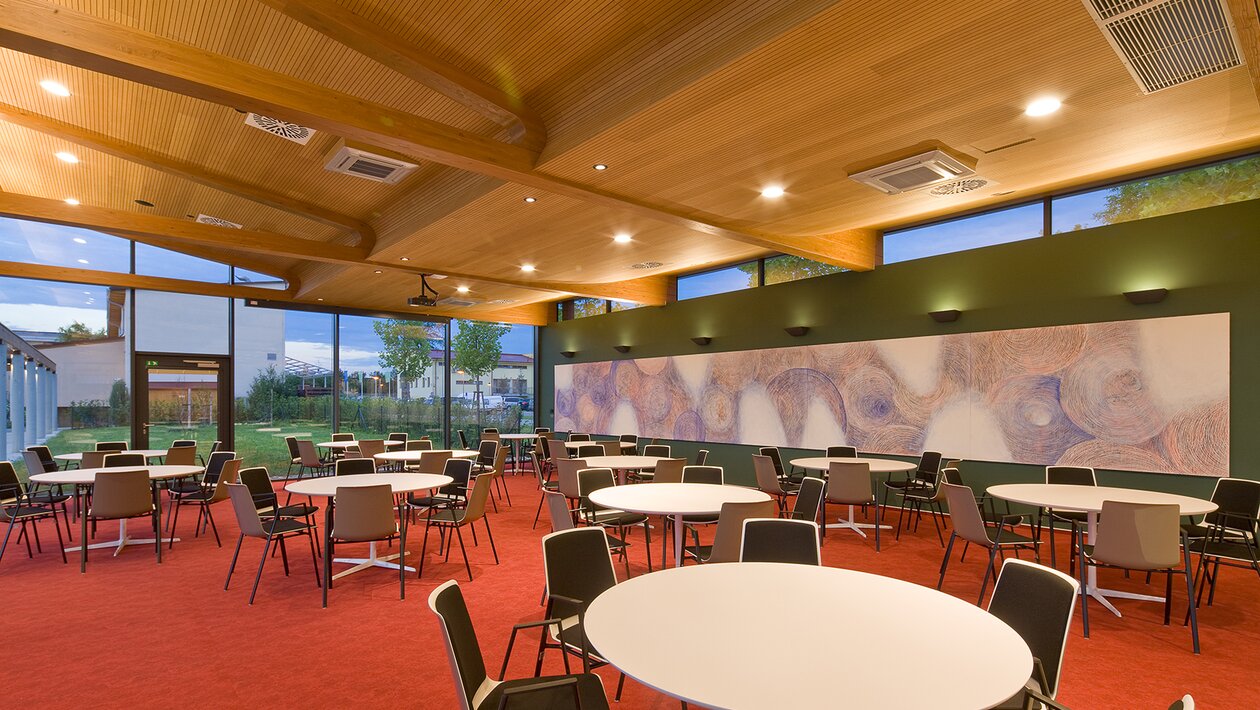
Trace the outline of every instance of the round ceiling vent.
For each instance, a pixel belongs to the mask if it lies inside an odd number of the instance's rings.
[[[637,269],[654,269],[659,267],[663,265],[661,262],[649,261],[647,262],[643,262],[632,264],[630,268]]]
[[[945,183],[934,187],[929,190],[929,193],[935,196],[947,196],[965,193],[979,189],[989,184],[989,180],[982,178],[968,178]]]

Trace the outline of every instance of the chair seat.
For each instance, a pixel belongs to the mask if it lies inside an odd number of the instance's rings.
[[[447,495],[435,495],[437,496],[409,497],[407,502],[409,506],[419,508],[447,508],[457,504],[461,503],[465,500],[463,496]]]
[[[582,710],[605,710],[610,707],[599,677],[593,674],[576,674],[567,676],[547,676],[509,680],[496,685],[477,706],[479,710],[496,710],[499,706],[504,693],[509,690],[533,686],[541,683],[575,677]],[[514,710],[547,710],[573,707],[572,701],[573,691],[568,685],[555,688],[513,695],[508,706]]]
[[[1082,553],[1087,560],[1097,565],[1104,566],[1110,566],[1138,571],[1148,571],[1153,572],[1177,569],[1179,565],[1140,567],[1131,567],[1127,565],[1113,565],[1105,560],[1100,560],[1094,557],[1095,545],[1086,544],[1082,546]]]
[[[1235,540],[1206,540],[1206,549],[1202,542],[1190,546],[1191,552],[1197,553],[1201,552],[1209,557],[1235,561],[1251,565],[1255,559],[1252,554],[1256,554],[1256,543],[1247,544],[1242,538]]]
[[[1221,531],[1217,527],[1209,525],[1205,523],[1181,523],[1181,530],[1191,539],[1200,539],[1208,537],[1221,537]],[[1230,538],[1241,540],[1246,536],[1249,536],[1245,531],[1229,527],[1225,527],[1223,533],[1225,538]]]
[[[542,490],[549,491],[558,491],[559,486],[558,481],[545,481],[542,485]]]
[[[52,504],[61,503],[67,501],[71,496],[67,494],[57,493],[46,490],[28,493],[26,497],[28,501],[37,505],[44,504]]]
[[[1088,514],[1083,512],[1071,511],[1060,511],[1051,509],[1047,512],[1054,518],[1065,521],[1083,523],[1088,522]]]
[[[181,496],[191,494],[195,494],[203,489],[196,481],[184,479],[173,483],[167,488],[168,492],[173,496]]]
[[[2,517],[8,519],[31,519],[43,516],[53,515],[54,511],[51,507],[36,505],[23,505],[14,507],[4,507]]]
[[[273,535],[281,535],[299,532],[305,530],[311,529],[312,526],[294,518],[274,518],[262,521],[263,530]]]
[[[214,495],[214,488],[198,488],[198,489],[179,494],[177,498],[181,500],[203,501],[212,499]]]
[[[685,555],[693,558],[700,562],[706,560],[712,555],[712,545],[686,545],[683,549]]]
[[[603,509],[583,514],[584,519],[595,524],[613,527],[622,527],[643,524],[647,519],[647,515],[612,509]]]
[[[895,490],[924,489],[933,489],[931,485],[920,479],[913,479],[897,481],[885,481],[883,485],[887,488]]]
[[[937,494],[937,490],[935,486],[922,486],[920,487],[912,487],[903,489],[904,499],[923,502],[932,500]]]
[[[700,515],[684,515],[682,519],[685,524],[715,524],[718,520],[719,516],[715,514],[704,514]]]
[[[1000,542],[999,544],[1003,546],[1008,545],[1024,545],[1039,544],[1040,540],[1001,528]],[[997,543],[998,533],[999,529],[989,528],[986,527],[986,531],[991,541]]]

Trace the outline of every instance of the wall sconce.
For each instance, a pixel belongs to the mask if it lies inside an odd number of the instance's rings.
[[[798,337],[805,335],[809,332],[810,328],[806,326],[796,326],[784,328],[784,331],[791,336]]]
[[[957,321],[962,311],[955,309],[948,309],[946,310],[942,310],[930,312],[929,314],[936,323],[947,323]]]
[[[1158,303],[1163,301],[1168,293],[1168,289],[1164,288],[1155,288],[1151,289],[1132,291],[1123,293],[1124,297],[1133,305],[1145,305]]]
[[[563,357],[571,359],[576,355],[576,351],[561,351],[560,353]]]
[[[616,351],[623,354],[630,352],[632,346],[626,345],[617,345],[613,346]]]
[[[690,338],[692,342],[699,346],[706,346],[710,344],[713,338],[704,336]]]

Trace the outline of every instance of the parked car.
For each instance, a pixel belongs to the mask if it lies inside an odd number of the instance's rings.
[[[522,395],[505,395],[502,398],[507,406],[519,406],[522,411],[530,411],[532,407],[532,398]]]

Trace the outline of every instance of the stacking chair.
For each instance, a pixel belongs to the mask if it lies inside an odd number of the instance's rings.
[[[305,504],[299,503],[290,505],[280,506],[266,467],[251,467],[239,471],[238,476],[239,481],[248,488],[259,516],[264,519],[275,518],[303,518],[315,530],[314,515],[320,508],[310,503]]]
[[[457,433],[460,444],[461,449],[468,450],[472,448],[469,444],[466,434],[461,428]]]
[[[293,436],[288,436],[284,438],[289,454],[290,460],[285,480],[287,480],[292,473],[293,467],[302,465],[301,454],[298,447],[298,439]]]
[[[336,488],[331,519],[325,530],[323,564],[322,607],[327,607],[329,589],[332,584],[332,561],[335,556],[335,544],[340,543],[354,543],[399,540],[399,549],[405,552],[406,548],[407,527],[405,519],[395,515],[394,498],[390,484],[372,486],[349,486]],[[399,558],[400,601],[405,598],[405,559]]]
[[[618,437],[619,443],[623,445],[619,453],[637,454],[638,450],[638,443],[639,437],[634,434],[623,434]],[[625,447],[624,444],[631,444],[631,447]]]
[[[286,576],[289,571],[285,538],[301,535],[308,538],[317,585],[323,586],[314,541],[314,526],[308,522],[303,522],[292,518],[274,517],[263,519],[260,515],[250,489],[246,485],[233,483],[222,484],[232,501],[240,531],[223,590],[228,590],[244,538],[248,537],[266,540],[248,602],[252,606],[264,567],[274,541],[280,548]]]
[[[581,496],[578,487],[577,472],[589,467],[583,457],[573,459],[557,459],[557,490],[568,499],[571,510],[577,508],[577,503]]]
[[[771,562],[801,564],[821,566],[820,535],[818,524],[812,521],[791,519],[759,518],[744,520],[739,562]]]
[[[127,442],[123,441],[113,441],[111,442],[97,442],[95,448],[96,451],[116,452],[128,450],[129,447]]]
[[[790,489],[784,487],[783,479],[779,478],[776,471],[771,457],[763,455],[755,454],[752,459],[758,488],[776,500],[779,510],[784,512],[787,508],[786,502],[789,496],[797,495],[799,489],[795,487]]]
[[[335,442],[344,441],[355,441],[355,433],[338,432],[340,433],[333,433],[331,436],[331,440]]]
[[[197,448],[197,441],[190,439],[177,439],[172,442],[169,448],[188,447]]]
[[[333,468],[335,476],[371,474],[376,472],[375,461],[370,458],[352,458],[346,457],[335,460]]]
[[[861,506],[865,509],[869,505],[875,505],[875,521],[874,530],[876,551],[880,552],[880,524],[882,520],[880,504],[873,488],[869,463],[847,462],[834,461],[829,464],[828,478],[823,505],[822,519],[824,523],[823,534],[826,530],[826,503],[848,506],[849,519],[840,519],[839,524],[848,528],[865,538],[867,534],[853,521],[854,506]]]
[[[435,456],[433,462],[442,461],[442,474],[452,478],[453,482],[428,495],[419,495],[415,493],[408,493],[406,503],[410,511],[440,509],[459,506],[465,502],[472,475],[473,464],[472,460],[449,458],[449,452],[439,452],[448,456],[443,460]],[[429,457],[425,456],[420,463],[424,464]]]
[[[638,481],[670,483],[677,483],[682,482],[682,470],[688,464],[686,458],[665,458],[657,461],[655,466],[630,472],[628,479]]]
[[[43,472],[52,472],[57,471],[59,467],[48,446],[42,445],[28,446],[25,451],[27,453],[34,453],[39,464],[36,468],[31,468],[31,459],[24,457],[24,462],[27,464],[28,474]]]
[[[828,446],[824,455],[828,458],[856,458],[857,454],[856,447],[839,445],[837,446]]]
[[[655,444],[649,444],[644,447],[643,452],[643,456],[667,458],[671,457],[671,448],[669,445]]]
[[[681,482],[686,483],[693,483],[719,485],[724,485],[724,468],[717,466],[695,465],[686,465],[683,469]]]
[[[449,580],[436,588],[428,598],[429,608],[439,619],[461,710],[496,710],[520,705],[531,708],[582,708],[586,710],[607,710],[609,706],[599,676],[589,673],[539,677],[511,680],[495,680],[489,677],[467,606],[457,581]],[[539,626],[554,626],[558,621],[547,620],[528,624],[520,624],[513,628],[512,642],[517,630]],[[511,642],[503,664],[506,669],[511,653]]]
[[[1174,573],[1183,575],[1185,580],[1194,653],[1200,653],[1194,586],[1192,578],[1189,540],[1180,523],[1180,506],[1176,504],[1143,504],[1104,500],[1092,546],[1083,543],[1083,532],[1076,523],[1077,554],[1081,556],[1080,575],[1082,616],[1084,636],[1089,637],[1088,605],[1085,597],[1087,572],[1090,567],[1108,567],[1147,572],[1163,572],[1166,576],[1164,624],[1169,625],[1171,615],[1172,579]]]
[[[14,527],[20,525],[19,540],[25,540],[29,558],[34,556],[30,545],[32,534],[40,551],[37,522],[50,517],[58,537],[58,545],[64,563],[68,563],[61,534],[61,528],[56,518],[56,506],[59,502],[65,515],[65,501],[69,496],[29,494],[18,478],[10,461],[0,461],[0,525],[5,525],[5,534],[0,546],[0,559],[2,559]],[[28,450],[27,455],[36,456]],[[67,529],[69,524],[67,515],[66,520]]]
[[[586,458],[604,456],[605,452],[604,448],[598,443],[592,443],[592,444],[580,446],[577,450],[576,455],[577,458]]]
[[[550,533],[542,538],[543,558],[547,597],[545,619],[550,620],[540,638],[534,676],[540,676],[545,652],[549,649],[559,649],[567,665],[569,655],[582,658],[584,674],[608,662],[597,654],[584,633],[584,614],[590,603],[600,594],[616,585],[617,581],[605,531],[597,527],[585,527]],[[615,698],[619,701],[625,676],[621,673]],[[514,627],[509,643],[509,653],[517,631],[524,627]]]
[[[619,538],[624,542],[626,538],[626,529],[633,526],[643,525],[648,572],[652,571],[652,566],[650,550],[651,530],[647,515],[608,508],[594,503],[589,498],[590,494],[601,489],[614,487],[616,482],[613,470],[606,468],[591,468],[578,471],[577,476],[579,495],[579,515],[586,525],[615,529]],[[630,573],[628,555],[623,554],[627,577]],[[621,547],[624,554],[625,545]]]
[[[478,454],[475,460],[474,472],[478,472],[489,471],[493,470],[496,457],[500,448],[503,448],[498,440],[483,439],[479,444],[477,448]]]
[[[196,491],[173,498],[174,509],[171,525],[172,532],[177,528],[179,509],[185,505],[194,504],[199,506],[198,515],[194,530],[194,537],[198,537],[203,527],[203,518],[213,532],[217,546],[222,546],[212,512],[211,506],[228,498],[226,484],[237,484],[241,459],[232,458],[219,467],[213,476],[208,473],[201,481]],[[169,546],[173,546],[174,539],[173,532]],[[232,454],[232,452],[215,452]]]
[[[598,442],[603,449],[603,455],[608,456],[618,456],[622,454],[621,441],[610,441]]]
[[[298,440],[297,444],[300,456],[300,466],[296,477],[299,481],[306,475],[316,476],[328,473],[333,466],[333,462],[321,460],[318,455],[314,442],[307,440]]]
[[[913,486],[903,489],[895,537],[898,541],[901,532],[903,516],[908,508],[917,533],[918,522],[925,506],[929,509],[940,543],[944,547],[944,539],[941,527],[941,522],[944,516],[944,511],[941,504],[944,499],[944,494],[940,485],[941,477],[939,472],[934,475],[930,473],[916,480],[923,481],[924,485]],[[906,520],[906,528],[909,529],[911,520]]]
[[[589,434],[577,433],[570,433],[568,440],[573,442],[586,441],[591,441],[591,437]]]
[[[902,480],[886,480],[884,484],[884,508],[888,506],[888,496],[890,492],[901,494],[913,489],[934,487],[938,482],[940,466],[942,455],[938,452],[926,451],[921,454],[920,460],[913,474]]]
[[[507,459],[510,449],[506,446],[498,446],[493,459],[489,468],[474,472],[476,478],[483,478],[494,485],[496,493],[504,498],[509,506],[511,505],[510,494],[503,479],[506,469]],[[496,513],[498,512],[497,503],[492,495],[491,500]]]
[[[1034,658],[1033,673],[1024,690],[997,707],[1003,709],[1026,708],[1029,700],[1039,702],[1046,698],[1053,700],[1057,695],[1064,653],[1080,585],[1072,577],[1053,569],[1021,560],[1009,559],[1002,565],[987,610],[1016,631],[1027,644]]]
[[[213,454],[221,449],[223,441],[218,440],[213,441],[209,450],[209,454],[213,455]],[[204,465],[205,463],[205,459],[199,452],[198,456],[198,460]]]
[[[104,458],[103,467],[108,468],[137,467],[142,467],[147,466],[146,458],[143,454],[131,452],[120,452],[118,453],[107,453]]]
[[[364,440],[358,442],[359,457],[368,459],[374,461],[377,454],[381,454],[386,452],[385,440],[376,439]]]
[[[1087,513],[1072,511],[1059,511],[1048,509],[1038,510],[1035,528],[1038,535],[1048,519],[1049,538],[1052,567],[1057,567],[1057,561],[1055,539],[1055,520],[1068,523],[1071,537],[1070,541],[1069,574],[1074,574],[1076,558],[1077,540],[1075,536],[1076,528],[1087,523]],[[1096,474],[1093,468],[1072,466],[1046,466],[1045,473],[1047,484],[1097,486]]]
[[[200,481],[193,477],[167,481],[166,486],[171,502],[168,511],[166,525],[170,526],[174,514],[178,507],[178,502],[181,497],[188,496],[199,496],[207,485],[212,487],[217,480],[221,470],[227,461],[235,459],[235,453],[228,451],[217,451],[212,453],[206,465]]]
[[[87,469],[103,468],[105,465],[105,458],[114,452],[109,451],[93,451],[89,452],[83,452],[80,464],[80,468]]]
[[[554,492],[558,493],[558,482],[549,480],[546,475],[544,469],[540,464],[538,451],[533,451],[530,455],[537,480],[538,486],[540,493],[540,501],[532,527],[535,528],[540,517],[542,508],[545,502],[548,498],[547,493]]]
[[[777,447],[760,447],[758,451],[759,455],[770,457],[774,465],[777,477],[786,484],[790,483],[793,484],[799,481],[805,474],[786,470],[783,463],[780,451]]]
[[[21,499],[25,505],[45,506],[60,507],[64,521],[67,539],[73,540],[70,525],[70,519],[66,503],[71,496],[62,492],[61,486],[42,489],[35,486],[29,488],[21,484],[11,462],[0,460],[0,500]],[[38,457],[38,453],[29,449],[22,454],[29,475],[40,471],[37,467],[44,463]],[[54,462],[52,471],[56,470]]]
[[[750,503],[723,503],[719,516],[712,545],[689,545],[684,548],[684,555],[701,563],[739,562],[741,553],[744,521],[753,518],[773,518],[776,514],[776,507],[772,500]]]
[[[146,516],[151,518],[157,562],[161,564],[161,521],[155,493],[151,486],[148,471],[143,469],[102,472],[95,473],[91,505],[80,519],[82,524],[80,553],[81,573],[86,573],[87,557],[87,527],[89,520],[94,523],[100,520],[124,520]]]
[[[418,440],[408,440],[405,445],[405,450],[410,451],[431,451],[434,447],[432,441],[427,439],[422,439]]]
[[[472,573],[466,548],[462,536],[462,527],[469,527],[478,520],[482,521],[497,565],[499,561],[485,509],[486,501],[490,490],[489,481],[482,479],[473,483],[467,494],[467,505],[461,508],[428,508],[421,555],[417,567],[417,578],[422,575],[427,548],[428,535],[430,528],[438,528],[446,545],[445,560],[449,561],[452,532],[459,542],[470,582],[472,581]]]
[[[953,523],[953,529],[947,545],[941,566],[937,589],[941,589],[955,539],[961,538],[968,543],[978,545],[989,550],[989,558],[976,605],[982,602],[990,576],[996,577],[995,559],[1000,550],[1030,549],[1037,553],[1038,540],[1017,533],[1000,524],[994,528],[985,524],[972,490],[968,487],[941,482],[940,486],[944,488]]]
[[[827,483],[821,478],[813,476],[808,476],[802,479],[799,491],[795,499],[793,508],[787,517],[794,520],[802,520],[812,522],[817,522],[820,516]]]
[[[195,446],[181,446],[173,444],[168,450],[163,460],[164,465],[171,465],[192,466],[197,464],[197,452]]]
[[[409,434],[405,432],[392,432],[387,435],[386,442],[399,442],[404,445],[409,441]]]
[[[1219,508],[1199,523],[1186,523],[1182,525],[1194,550],[1201,555],[1195,576],[1198,588],[1196,606],[1201,601],[1205,587],[1209,589],[1207,604],[1213,605],[1220,564],[1224,564],[1228,567],[1249,568],[1260,577],[1260,554],[1258,550],[1260,535],[1260,482],[1244,479],[1218,478],[1211,499]]]

